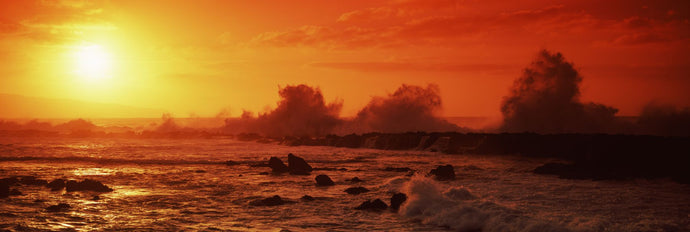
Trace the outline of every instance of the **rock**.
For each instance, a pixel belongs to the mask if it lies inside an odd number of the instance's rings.
[[[16,189],[11,189],[9,193],[10,196],[18,196],[23,195],[23,193]]]
[[[314,198],[313,197],[308,195],[305,195],[300,198],[300,199],[304,201],[313,201],[316,199]]]
[[[290,152],[288,155],[288,166],[290,174],[295,175],[309,175],[313,169],[304,159],[294,155]]]
[[[362,187],[350,187],[345,190],[343,190],[349,194],[357,195],[362,193],[369,192],[370,190],[366,188]]]
[[[232,166],[239,165],[240,163],[233,161],[229,161],[231,160],[227,161],[224,163],[224,164],[228,166]]]
[[[61,203],[57,205],[53,205],[46,208],[47,211],[50,212],[57,212],[66,211],[70,209],[72,207],[68,204],[64,203]]]
[[[42,186],[47,184],[48,182],[45,180],[39,179],[34,176],[21,176],[20,179],[19,183],[23,185],[27,185]]]
[[[402,204],[403,203],[407,200],[407,198],[406,194],[402,193],[396,193],[391,197],[390,204],[391,209],[392,209],[397,211]]]
[[[388,207],[383,201],[379,199],[376,199],[372,201],[370,200],[366,201],[359,205],[360,206],[355,207],[356,210],[363,210],[378,211],[387,209]]]
[[[75,191],[85,191],[106,192],[110,192],[114,190],[111,188],[101,183],[101,182],[88,179],[86,179],[80,182],[74,180],[70,180],[66,182],[65,187],[66,187],[66,191],[70,192]]]
[[[275,196],[257,200],[251,201],[249,204],[253,206],[273,206],[282,205],[286,203],[288,203],[287,202],[283,200],[280,196],[276,195]]]
[[[268,162],[268,166],[271,168],[273,173],[284,173],[289,172],[289,169],[279,158],[275,157],[271,157]]]
[[[55,179],[47,184],[46,186],[52,190],[50,191],[59,191],[65,188],[65,180],[63,179]]]
[[[315,177],[316,183],[316,185],[319,186],[333,186],[334,184],[334,183],[329,176],[325,175],[319,175]]]
[[[413,170],[407,167],[398,168],[394,167],[386,167],[386,168],[382,170],[384,171],[399,172],[408,172]]]
[[[257,175],[268,175],[271,173],[267,172],[261,172]]]
[[[16,177],[6,177],[8,178],[4,178],[0,179],[0,184],[6,184],[7,186],[11,186],[16,184],[19,183],[19,179]]]
[[[6,183],[0,182],[0,198],[5,198],[9,197],[10,193],[9,185]]]
[[[353,177],[352,179],[349,179],[347,180],[353,183],[356,183],[363,182],[362,180],[357,177]]]
[[[100,198],[97,194],[96,196],[93,196],[91,200],[96,201],[100,200]]]
[[[452,165],[447,165],[443,166],[439,166],[435,169],[431,170],[428,175],[434,175],[435,179],[443,181],[444,180],[454,180],[455,178],[455,174],[454,169]]]

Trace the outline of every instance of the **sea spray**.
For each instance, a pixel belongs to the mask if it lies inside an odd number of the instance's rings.
[[[403,185],[402,190],[409,198],[401,207],[399,213],[403,216],[415,219],[427,224],[431,224],[446,227],[459,231],[568,231],[570,230],[544,222],[538,221],[522,215],[519,211],[507,208],[492,202],[483,200],[464,187],[453,186],[449,187],[422,175],[416,175]]]

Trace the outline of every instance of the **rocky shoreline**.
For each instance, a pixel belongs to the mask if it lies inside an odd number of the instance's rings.
[[[563,163],[550,163],[535,169],[534,173],[556,175],[562,178],[575,179],[591,179],[595,180],[612,179],[616,180],[640,178],[670,178],[677,182],[689,184],[690,180],[687,176],[687,166],[690,162],[690,137],[671,137],[640,135],[578,134],[551,134],[517,133],[486,134],[478,133],[458,133],[454,132],[440,133],[411,132],[407,133],[388,134],[384,133],[353,134],[342,136],[331,135],[315,138],[304,137],[300,138],[288,137],[278,140],[281,144],[291,146],[325,146],[390,150],[417,150],[457,154],[504,155],[516,155],[528,157],[557,158]],[[248,138],[253,136],[238,136],[238,138]]]

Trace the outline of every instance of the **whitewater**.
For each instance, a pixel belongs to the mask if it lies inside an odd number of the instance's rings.
[[[0,230],[23,231],[335,231],[690,231],[690,187],[665,179],[643,179],[620,181],[566,180],[553,176],[532,174],[533,168],[555,160],[515,156],[453,155],[423,151],[394,151],[313,146],[287,146],[271,143],[244,142],[226,138],[196,139],[135,139],[42,137],[24,138],[0,137],[0,178],[16,176],[32,176],[49,181],[59,178],[79,180],[90,179],[100,181],[114,190],[106,193],[53,191],[43,186],[15,186],[23,195],[0,199]],[[311,175],[270,174],[270,168],[259,165],[274,156],[286,161],[288,152],[300,156],[315,168]],[[399,210],[365,211],[353,209],[366,200],[380,199],[389,204],[390,197],[399,191],[409,196]],[[434,168],[446,164],[454,165],[457,179],[449,181],[438,181],[424,175]],[[250,201],[278,195],[292,203],[276,206],[253,206]],[[316,186],[314,178],[320,174],[328,175],[335,182],[335,186]],[[343,190],[355,186],[362,186],[372,191],[356,195],[347,194]],[[49,212],[46,207],[60,203],[70,204],[71,208],[65,211]],[[305,195],[313,196],[313,202],[300,199]],[[357,177],[364,182],[355,183],[348,180]]]

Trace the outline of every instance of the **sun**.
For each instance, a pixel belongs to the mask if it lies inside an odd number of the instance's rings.
[[[111,74],[112,64],[111,56],[109,52],[101,46],[95,44],[93,45],[83,45],[78,47],[74,53],[75,65],[75,73],[80,76],[90,80],[95,80],[109,78]]]

